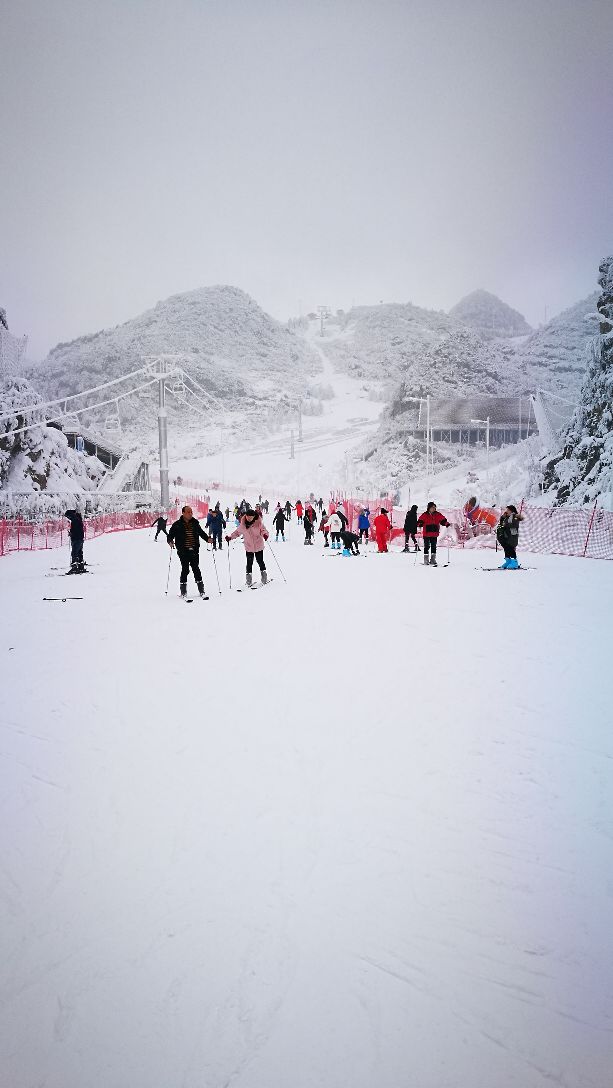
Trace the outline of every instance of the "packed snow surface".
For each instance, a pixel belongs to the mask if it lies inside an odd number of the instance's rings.
[[[12,555],[0,560],[3,613],[0,708],[2,765],[1,998],[0,1083],[8,1088],[344,1088],[608,1088],[613,1067],[613,761],[609,632],[613,564],[519,554],[535,571],[490,574],[474,568],[496,563],[495,553],[452,552],[450,568],[429,569],[400,552],[349,559],[303,545],[295,523],[288,542],[274,547],[288,583],[267,553],[272,584],[257,592],[228,590],[228,551],[216,555],[223,596],[218,595],[211,553],[202,556],[210,602],[181,603],[175,558],[165,596],[169,549],[146,531],[117,534],[85,544],[93,573],[73,578],[43,577],[68,557],[58,552]],[[244,554],[238,542],[230,550],[234,588],[243,582]],[[43,602],[64,595],[83,600]]]

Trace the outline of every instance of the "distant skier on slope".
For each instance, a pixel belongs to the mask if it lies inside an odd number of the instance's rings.
[[[308,505],[305,510],[303,520],[305,534],[304,545],[313,545],[313,538],[315,518],[315,514],[312,506]]]
[[[329,517],[327,523],[329,527],[331,542],[331,548],[334,550],[340,550],[341,544],[341,539],[340,535],[342,528],[342,522],[337,512],[333,512]]]
[[[299,498],[296,502],[295,507],[297,518],[298,524],[301,524],[303,519],[303,509],[304,511],[303,504]]]
[[[276,534],[276,543],[279,539],[279,534],[281,534],[282,541],[285,542],[284,530],[286,521],[286,517],[282,509],[279,506],[273,518],[273,524]]]
[[[160,515],[152,524],[150,528],[157,526],[154,541],[156,541],[160,533],[167,537],[167,519]]]
[[[409,539],[412,539],[415,552],[420,550],[416,537],[418,517],[417,513],[418,505],[413,505],[407,512],[405,519],[404,525],[405,545],[403,551],[409,552]]]
[[[70,521],[69,537],[71,544],[71,573],[80,573],[84,572],[85,568],[83,557],[83,545],[85,533],[83,519],[81,513],[76,510],[67,510],[64,516]]]
[[[359,541],[367,543],[370,529],[370,513],[369,509],[365,508],[360,511],[358,521]]]
[[[378,552],[381,553],[388,553],[388,542],[390,538],[391,530],[391,523],[386,508],[381,508],[380,514],[374,519],[373,524],[375,530]]]
[[[499,569],[519,569],[516,552],[518,541],[519,525],[523,518],[514,505],[508,504],[501,516],[496,533],[498,541],[504,550],[505,560]]]
[[[246,512],[241,518],[239,525],[231,535],[225,537],[228,543],[239,536],[242,536],[246,554],[246,582],[247,586],[252,586],[252,574],[254,558],[259,566],[262,584],[266,584],[268,577],[263,555],[264,546],[269,537],[268,531],[264,525],[261,515],[255,511],[248,505]]]
[[[324,511],[321,515],[319,529],[324,535],[324,546],[325,548],[329,547],[329,534],[330,530],[328,514]]]
[[[418,526],[423,528],[424,556],[424,565],[437,566],[436,554],[438,537],[441,525],[449,527],[450,523],[447,520],[444,515],[437,511],[435,503],[431,501],[427,505],[426,511],[421,514],[418,519]]]
[[[223,531],[226,527],[226,520],[223,515],[218,502],[213,511],[210,511],[207,520],[207,525],[210,529],[213,546],[213,550],[222,549],[222,537]]]
[[[187,583],[190,567],[193,573],[200,596],[204,598],[206,594],[199,564],[200,537],[210,544],[211,539],[203,530],[198,520],[193,517],[192,507],[187,505],[182,508],[182,516],[173,523],[168,534],[168,542],[172,550],[176,547],[177,554],[181,563],[180,580],[180,594],[183,599],[187,594]]]
[[[286,500],[285,507],[284,506],[286,519],[288,522],[291,520],[291,516],[292,506],[289,500]]]
[[[348,530],[343,530],[341,533],[341,538],[343,545],[343,555],[347,557],[352,555],[359,556],[360,554],[358,543],[359,539],[357,534],[353,533]]]

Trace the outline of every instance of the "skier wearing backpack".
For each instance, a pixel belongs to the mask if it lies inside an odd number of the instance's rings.
[[[426,511],[420,515],[417,522],[418,526],[423,528],[424,554],[424,565],[437,566],[436,552],[437,548],[437,543],[441,525],[449,527],[450,523],[447,520],[444,515],[437,511],[435,502],[428,502]]]
[[[516,554],[518,541],[519,525],[523,518],[514,505],[508,504],[501,516],[496,533],[498,541],[504,550],[505,560],[499,569],[520,569]]]
[[[254,558],[260,570],[262,584],[266,584],[268,577],[263,555],[264,546],[269,536],[268,531],[264,525],[261,514],[255,511],[248,504],[246,511],[241,518],[238,526],[233,533],[226,537],[227,543],[236,538],[242,536],[246,554],[246,586],[252,586],[252,574]]]

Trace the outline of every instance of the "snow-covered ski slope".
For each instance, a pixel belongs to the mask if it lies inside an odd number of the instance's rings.
[[[452,551],[450,568],[429,569],[400,553],[348,560],[304,546],[294,523],[291,542],[274,547],[288,584],[268,556],[273,583],[264,594],[227,592],[227,552],[216,555],[224,596],[218,597],[210,553],[202,555],[209,600],[185,608],[176,596],[164,596],[169,550],[146,531],[114,534],[85,545],[93,573],[79,579],[44,579],[59,553],[13,554],[0,561],[3,613],[0,706],[2,817],[0,1083],[8,1088],[315,1088],[610,1088],[613,1075],[613,749],[609,638],[613,564],[522,554],[538,570],[489,578],[476,569],[483,557]],[[236,542],[231,553],[235,588],[244,582],[243,552]],[[83,601],[42,602],[70,591]],[[171,571],[171,594],[178,591],[176,558]]]

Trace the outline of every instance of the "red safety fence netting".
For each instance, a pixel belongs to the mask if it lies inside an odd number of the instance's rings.
[[[520,530],[519,549],[526,551],[613,560],[613,513],[597,508],[547,508],[521,503],[523,519]],[[60,547],[68,543],[68,524],[63,518],[38,522],[28,522],[21,520],[0,520],[0,556],[16,551],[42,550]],[[443,508],[441,510],[452,525],[445,537],[445,545],[464,548],[492,548],[496,544],[495,528],[485,520],[471,526],[461,509]],[[86,538],[91,539],[107,533],[149,527],[158,515],[152,511],[106,513],[85,519]],[[392,522],[392,542],[404,543],[404,511],[379,498],[372,500],[339,497],[334,504],[344,508],[351,530],[357,531],[359,513],[368,508],[372,520],[383,506],[389,512]],[[181,505],[190,504],[196,517],[205,518],[210,507],[201,495],[182,498],[166,515],[170,521],[179,516]]]
[[[67,521],[61,518],[37,522],[28,522],[20,519],[12,520],[0,520],[0,556],[16,551],[28,551],[58,548],[67,544],[69,539]],[[107,513],[84,518],[85,535],[88,540],[113,532],[124,531],[150,527],[159,514],[153,511],[124,512]],[[190,504],[197,518],[206,517],[209,505],[198,496],[182,500],[183,504]],[[164,515],[171,521],[180,515],[180,507],[175,507]]]

